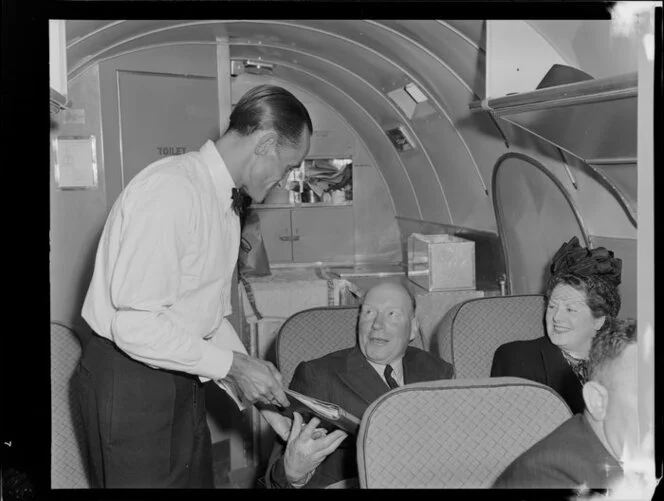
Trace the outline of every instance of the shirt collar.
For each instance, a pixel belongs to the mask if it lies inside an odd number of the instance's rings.
[[[210,172],[216,192],[221,204],[223,211],[229,211],[231,208],[232,198],[231,200],[232,189],[236,186],[225,163],[218,151],[213,141],[209,140],[200,149],[203,160]]]
[[[401,385],[405,384],[404,383],[403,378],[403,357],[389,364],[392,366],[393,372],[392,374],[394,379]],[[384,380],[384,371],[387,364],[378,364],[371,361],[367,359],[370,365],[374,368],[381,378]]]

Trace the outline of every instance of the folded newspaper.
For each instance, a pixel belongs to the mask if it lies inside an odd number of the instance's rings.
[[[289,400],[291,405],[287,408],[279,407],[280,412],[292,418],[294,410],[300,413],[307,423],[313,415],[317,417],[321,420],[319,427],[324,428],[330,431],[338,428],[343,430],[352,435],[356,435],[360,424],[360,419],[342,408],[336,404],[316,399],[299,393],[286,388],[285,392]]]

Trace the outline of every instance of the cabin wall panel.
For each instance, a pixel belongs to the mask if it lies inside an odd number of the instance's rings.
[[[495,230],[495,221],[490,198],[484,191],[482,182],[470,156],[453,128],[447,120],[431,117],[427,120],[422,119],[414,122],[415,130],[433,161],[452,215],[451,220],[442,219],[441,214],[442,198],[431,193],[434,188],[418,190],[418,196],[421,201],[423,219],[462,226],[469,226],[483,230]],[[490,181],[490,174],[482,177]],[[484,186],[488,186],[488,181],[484,181]]]
[[[365,149],[361,149],[357,157],[357,161],[354,165],[353,180],[353,189],[359,196],[354,197],[353,204],[355,219],[355,259],[357,263],[398,262],[402,260],[399,228],[396,221],[392,204],[383,181]]]
[[[51,137],[66,136],[85,136],[94,135],[96,139],[98,176],[98,185],[97,189],[64,191],[56,189],[54,177],[54,155],[51,149],[50,204],[50,278],[51,320],[72,325],[85,340],[91,331],[81,316],[82,305],[92,274],[97,245],[106,217],[106,185],[104,177],[105,167],[103,152],[99,79],[99,73],[95,67],[83,77],[70,84],[68,90],[72,111],[82,112],[83,123],[73,123],[81,120],[67,120],[67,112],[60,112],[55,118],[59,125]]]

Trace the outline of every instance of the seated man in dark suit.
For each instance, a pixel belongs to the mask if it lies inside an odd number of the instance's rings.
[[[575,415],[516,459],[498,478],[494,484],[495,488],[546,488],[573,489],[578,492],[609,489],[620,481],[623,475],[622,460],[625,448],[635,453],[638,449],[637,355],[636,326],[633,320],[616,320],[598,333],[593,340],[589,356],[588,379],[583,388],[585,411]]]
[[[359,418],[371,403],[392,388],[405,384],[451,378],[453,374],[452,366],[434,354],[407,345],[418,333],[419,329],[415,314],[415,300],[405,287],[395,282],[386,281],[370,289],[365,296],[359,312],[358,327],[358,344],[353,348],[337,351],[315,360],[300,363],[296,369],[290,387],[294,391],[322,400],[336,403]],[[358,477],[355,437],[349,437],[339,429],[326,435],[323,429],[316,430],[318,418],[312,418],[306,426],[302,425],[301,415],[296,414],[287,443],[278,442],[268,465],[265,481],[267,488],[283,488],[298,487],[319,488]]]

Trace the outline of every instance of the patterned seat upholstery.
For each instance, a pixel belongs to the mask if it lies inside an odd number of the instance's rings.
[[[510,341],[534,339],[545,335],[544,319],[545,311],[544,295],[514,295],[471,299],[457,304],[446,313],[437,331],[438,353],[443,359],[451,361],[455,369],[455,378],[480,378],[489,377],[494,353],[499,346]]]
[[[363,416],[358,436],[358,462],[360,487],[365,488],[489,488],[498,476],[513,460],[572,416],[568,406],[554,391],[544,385],[519,378],[482,378],[484,379],[444,380],[413,384],[400,387],[384,395],[371,404]]]
[[[72,378],[81,355],[81,348],[78,338],[70,327],[57,323],[51,323],[51,407],[52,415],[51,419],[52,433],[51,456],[51,488],[56,489],[62,488],[69,489],[90,487],[86,474],[86,462],[84,450],[82,443],[82,418],[76,397],[76,387],[73,383]]]
[[[301,362],[318,358],[335,351],[352,347],[356,344],[356,330],[358,310],[358,306],[333,306],[329,307],[318,307],[305,310],[295,313],[283,323],[277,336],[276,349],[277,365],[283,377],[284,385],[289,385],[297,365]],[[415,347],[424,348],[421,333],[410,343]]]

